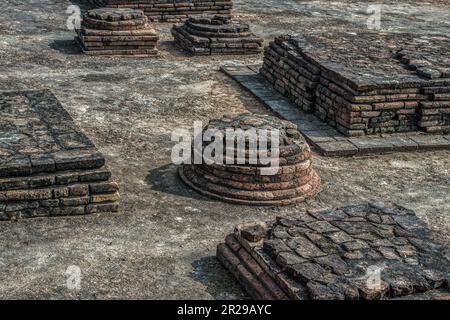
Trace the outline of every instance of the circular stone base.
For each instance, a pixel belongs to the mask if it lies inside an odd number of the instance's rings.
[[[265,200],[255,200],[251,199],[252,191],[246,191],[235,189],[237,197],[233,197],[230,192],[225,195],[213,190],[205,188],[207,184],[205,179],[197,176],[195,172],[191,169],[191,165],[184,165],[179,168],[178,172],[180,177],[185,184],[201,194],[214,199],[236,204],[258,206],[272,206],[287,205],[302,202],[317,195],[320,190],[320,178],[315,171],[313,171],[311,180],[301,187],[309,190],[301,195],[292,195],[286,198],[273,200],[269,199]],[[195,183],[188,177],[192,177],[193,176],[204,182],[199,183]],[[244,191],[246,199],[239,198],[239,194],[243,195]],[[255,198],[258,198],[258,191],[254,191]],[[200,187],[201,184],[204,187]]]

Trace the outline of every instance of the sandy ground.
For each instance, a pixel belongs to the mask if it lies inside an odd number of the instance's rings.
[[[362,158],[315,158],[316,167],[323,180],[322,193],[314,200],[298,206],[263,208],[229,205],[207,199],[186,188],[176,176],[176,168],[170,161],[172,129],[179,127],[191,128],[194,121],[243,112],[267,113],[263,106],[217,69],[222,64],[258,63],[262,57],[189,57],[177,50],[170,41],[169,24],[157,24],[155,28],[162,33],[161,57],[154,59],[128,59],[94,58],[80,55],[72,41],[74,33],[66,29],[66,8],[72,2],[60,0],[3,0],[0,4],[0,90],[51,88],[64,106],[105,155],[115,178],[121,185],[122,203],[120,213],[77,217],[32,220],[0,223],[0,298],[65,298],[226,299],[247,297],[237,283],[215,259],[215,247],[237,223],[265,220],[305,207],[327,206],[332,207],[374,199],[390,200],[413,209],[435,232],[437,238],[450,245],[450,152],[404,153]],[[353,31],[365,28],[367,1],[314,1],[236,0],[235,16],[249,21],[257,34],[265,37],[268,41],[278,34],[323,31]],[[382,32],[448,33],[450,29],[450,13],[448,1],[421,2],[417,1],[383,1]],[[68,290],[66,283],[68,277],[64,272],[73,264],[81,269],[81,290]]]

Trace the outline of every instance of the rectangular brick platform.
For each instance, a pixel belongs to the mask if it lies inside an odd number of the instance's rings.
[[[251,93],[269,109],[279,116],[298,125],[300,131],[314,148],[321,154],[325,156],[342,156],[365,155],[406,151],[450,149],[450,135],[434,134],[426,134],[422,132],[414,132],[390,134],[381,134],[369,136],[362,136],[350,137],[346,136],[313,114],[305,112],[287,98],[274,89],[272,85],[263,77],[258,73],[262,65],[253,65],[249,66],[222,66],[221,70],[236,81],[245,89]]]
[[[86,135],[81,132],[53,94],[48,90],[34,91],[0,92],[0,220],[46,216],[76,215],[118,210],[119,193],[117,183],[110,181],[111,174],[105,165],[105,159]]]
[[[180,22],[186,20],[189,16],[193,16],[203,14],[217,14],[226,16],[230,16],[233,5],[233,0],[86,0],[95,7],[108,7],[127,8],[143,10],[150,20],[150,21],[161,22]]]
[[[90,10],[84,15],[80,29],[76,30],[77,34],[75,40],[85,54],[99,56],[99,55],[133,57],[149,57],[158,55],[157,43],[159,39],[159,35],[155,31],[148,23],[148,19],[144,13],[140,10],[111,8],[103,8]]]
[[[450,271],[448,267],[450,261],[445,256],[445,246],[432,241],[431,233],[423,222],[417,218],[413,211],[391,203],[370,202],[365,204],[348,206],[334,209],[297,210],[286,217],[281,217],[266,223],[252,223],[237,226],[217,248],[217,258],[236,278],[253,299],[332,300],[429,299],[450,300]]]
[[[345,135],[350,136],[418,131],[450,133],[450,62],[447,57],[450,47],[450,39],[445,36],[427,36],[419,37],[407,34],[386,34],[364,33],[360,34],[334,33],[332,34],[313,34],[298,37],[282,36],[276,38],[266,50],[261,73],[276,89],[304,111],[313,113]]]

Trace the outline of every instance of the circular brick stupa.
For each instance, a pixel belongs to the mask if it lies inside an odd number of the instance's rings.
[[[76,38],[84,53],[92,55],[138,56],[155,56],[158,52],[156,47],[159,37],[153,28],[148,24],[148,20],[143,11],[139,10],[116,8],[101,8],[88,11],[83,18],[81,29],[76,31],[78,35]]]
[[[220,120],[211,120],[203,130],[204,136],[206,131],[219,132],[223,137],[224,160],[219,163],[216,158],[213,163],[205,161],[206,157],[202,157],[202,164],[186,164],[179,168],[180,177],[186,184],[202,194],[213,198],[228,202],[251,205],[285,205],[304,201],[316,195],[320,188],[320,179],[313,168],[312,163],[310,148],[294,124],[271,116],[253,115],[241,115],[236,118],[224,118]],[[233,137],[230,128],[236,135],[238,128],[247,133],[252,129],[265,129],[269,132],[267,140],[267,153],[261,151],[264,141],[264,137],[259,133],[255,136],[259,147],[248,138],[245,139],[245,149],[239,146],[238,140]],[[276,150],[271,142],[271,135],[275,129],[279,129],[279,156],[275,158]],[[202,153],[206,148],[211,149],[211,144],[216,142],[202,142]],[[250,154],[258,154],[257,161],[250,161]],[[246,158],[238,157],[239,152],[244,152]],[[198,149],[193,146],[193,153],[199,155]],[[278,159],[278,164],[267,160],[269,159]],[[227,139],[235,143],[226,143]],[[237,158],[241,158],[239,163]]]
[[[258,37],[251,33],[249,25],[233,21],[227,16],[207,15],[196,17],[191,17],[182,25],[174,25],[171,31],[177,45],[183,49],[193,54],[198,55],[229,54],[256,54],[262,52],[263,39]]]

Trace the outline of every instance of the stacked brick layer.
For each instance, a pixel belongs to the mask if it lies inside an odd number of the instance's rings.
[[[449,118],[450,112],[448,94],[450,87],[449,69],[450,61],[444,63],[436,61],[435,56],[446,57],[436,48],[450,50],[450,40],[443,41],[440,37],[415,40],[428,41],[428,45],[414,43],[414,37],[366,34],[356,35],[343,34],[338,36],[320,35],[297,38],[286,36],[278,37],[267,48],[261,73],[280,92],[305,111],[314,113],[321,119],[329,123],[343,133],[351,136],[380,133],[406,132],[420,130],[428,132],[450,132]],[[409,64],[411,56],[421,54],[430,58],[425,62],[433,68]],[[424,53],[420,51],[425,46],[436,50]],[[357,46],[359,50],[348,50]],[[408,46],[409,50],[401,49]]]
[[[428,99],[419,102],[418,115],[418,126],[429,132],[450,132],[450,81],[442,81],[442,79],[450,79],[450,59],[448,58],[449,46],[443,46],[436,48],[436,46],[431,46],[415,45],[412,43],[397,52],[396,57],[410,69],[423,77],[434,80],[430,84],[426,85],[421,88],[421,93],[427,96]],[[441,51],[436,52],[439,48]],[[418,51],[417,47],[421,48]]]
[[[277,218],[275,222],[238,226],[217,249],[217,257],[223,264],[237,279],[251,296],[256,299],[341,300],[348,299],[356,300],[401,299],[450,299],[450,271],[448,267],[450,261],[444,256],[444,247],[432,241],[429,230],[411,211],[393,204],[371,203],[330,210],[311,210],[307,212],[302,211],[285,218]]]
[[[182,25],[174,25],[171,31],[177,45],[183,49],[193,54],[200,55],[225,54],[256,54],[262,52],[263,39],[252,34],[248,25],[234,22],[226,17],[220,16],[203,16],[199,17],[191,17]]]
[[[118,210],[119,197],[117,184],[110,181],[111,173],[105,166],[105,160],[92,143],[79,129],[51,92],[45,91],[10,92],[0,93],[0,160],[0,220],[46,216],[75,215]]]
[[[231,11],[233,4],[232,0],[87,0],[94,6],[106,7],[127,8],[143,10],[151,21],[172,22],[178,22],[186,20],[189,17],[204,14],[217,14],[227,16],[231,16]]]
[[[224,201],[241,204],[258,205],[282,205],[304,201],[309,198],[314,197],[320,190],[320,179],[313,168],[310,148],[298,131],[296,126],[291,123],[274,117],[255,115],[242,115],[233,119],[224,118],[220,120],[211,120],[204,130],[215,130],[227,139],[226,128],[247,130],[252,128],[272,130],[274,128],[280,130],[279,165],[273,172],[267,172],[268,165],[261,162],[263,155],[261,150],[252,149],[250,145],[246,145],[246,151],[239,148],[236,143],[232,148],[224,143],[224,164],[213,162],[209,164],[205,161],[201,164],[185,165],[180,168],[179,172],[182,179],[186,184],[203,194]],[[249,158],[249,154],[254,151],[258,153],[258,161],[252,164]],[[240,151],[245,151],[245,161],[237,162]],[[208,147],[209,143],[204,142],[201,153]],[[193,146],[193,152],[201,156]],[[269,145],[269,152],[274,152]]]
[[[153,56],[157,55],[157,44],[159,37],[155,31],[148,23],[148,19],[141,10],[101,8],[88,11],[85,15],[80,30],[76,30],[78,35],[76,39],[80,45],[84,53],[91,55],[145,56]]]

